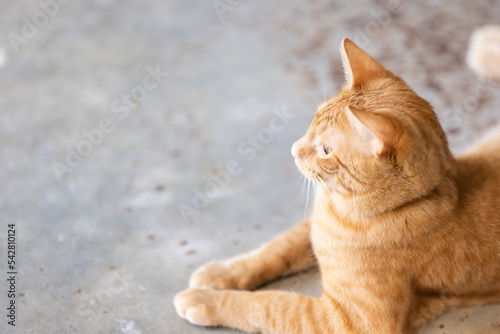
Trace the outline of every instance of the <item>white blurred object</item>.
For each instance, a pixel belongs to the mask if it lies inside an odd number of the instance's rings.
[[[495,81],[500,82],[500,26],[494,25],[489,25],[476,29],[473,33],[470,39],[466,58],[468,66],[479,76],[491,81]]]
[[[7,55],[4,49],[2,48],[0,48],[0,68],[2,68],[6,65],[7,59]]]

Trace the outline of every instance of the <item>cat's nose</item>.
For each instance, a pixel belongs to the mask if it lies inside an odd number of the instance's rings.
[[[297,143],[294,143],[292,146],[291,150],[291,154],[295,159],[299,157],[299,151]]]

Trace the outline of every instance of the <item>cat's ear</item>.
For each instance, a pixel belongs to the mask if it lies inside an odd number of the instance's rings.
[[[361,86],[369,80],[384,76],[385,68],[377,62],[370,56],[347,38],[344,38],[341,47],[341,55],[347,87],[352,89]]]
[[[384,155],[390,152],[398,140],[399,136],[399,129],[389,117],[379,114],[362,110],[351,106],[347,106],[346,111],[351,116],[348,116],[355,127],[361,135],[366,145],[366,148],[376,155]]]

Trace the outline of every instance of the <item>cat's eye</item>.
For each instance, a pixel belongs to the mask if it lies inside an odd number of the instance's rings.
[[[323,149],[323,153],[326,155],[330,154],[332,150],[331,148],[325,145],[322,146]]]

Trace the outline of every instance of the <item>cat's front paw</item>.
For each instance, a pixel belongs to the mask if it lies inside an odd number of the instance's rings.
[[[174,299],[174,305],[179,316],[187,320],[193,324],[203,326],[215,326],[219,325],[217,318],[217,311],[220,307],[219,296],[220,292],[210,289],[188,289],[176,295]]]
[[[189,284],[190,288],[205,288],[205,287],[219,290],[240,289],[246,288],[246,280],[233,268],[225,262],[213,261],[202,266],[195,271],[192,275]]]

